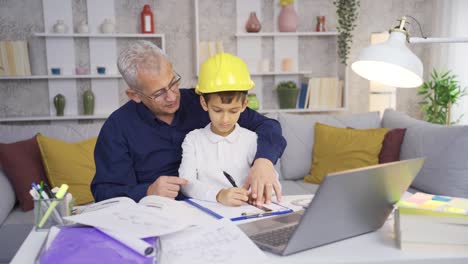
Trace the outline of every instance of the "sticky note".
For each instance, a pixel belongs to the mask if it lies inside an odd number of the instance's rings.
[[[438,207],[443,206],[448,204],[445,202],[433,200],[429,200],[427,201],[423,204],[427,205],[436,206]]]
[[[413,203],[405,201],[399,201],[397,204],[398,207],[405,207],[410,208],[414,208],[418,205],[415,203]]]
[[[447,197],[445,197],[436,195],[432,197],[432,201],[433,200],[445,202],[447,202],[451,200],[451,198]]]
[[[406,200],[406,201],[415,203],[419,204],[423,203],[428,200],[431,200],[433,196],[432,195],[418,192],[419,193],[416,193],[407,199]]]
[[[455,198],[448,202],[449,205],[453,207],[460,208],[467,210],[468,210],[468,199],[459,198]]]
[[[431,200],[429,200],[423,203],[418,205],[418,208],[424,209],[428,209],[432,210],[445,205],[447,204],[444,202],[437,201]]]
[[[452,207],[447,207],[443,209],[443,211],[451,213],[455,213],[460,214],[466,213],[464,209],[460,208]]]

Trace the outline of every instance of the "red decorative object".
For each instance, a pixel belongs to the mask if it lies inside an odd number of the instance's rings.
[[[143,11],[141,13],[141,32],[145,34],[155,33],[154,20],[154,16],[149,5],[144,5]]]
[[[246,23],[245,28],[248,33],[256,33],[260,31],[261,29],[261,25],[256,15],[256,12],[250,12],[249,18]]]
[[[317,21],[316,26],[316,30],[314,31],[319,32],[324,32],[326,31],[325,22],[325,16],[318,16],[316,17]]]

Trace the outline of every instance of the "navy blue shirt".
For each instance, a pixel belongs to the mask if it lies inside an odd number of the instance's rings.
[[[91,184],[91,190],[96,202],[107,199],[120,196],[126,196],[138,201],[146,195],[147,189],[160,175],[177,176],[182,156],[182,143],[187,133],[195,129],[204,127],[210,122],[208,113],[204,111],[200,104],[198,95],[191,89],[181,89],[180,107],[176,113],[173,122],[169,125],[159,120],[144,104],[130,101],[111,114],[104,124],[98,137],[94,153],[96,168],[96,173]],[[266,158],[275,163],[282,154],[286,146],[286,141],[282,136],[280,124],[275,120],[267,118],[248,108],[241,115],[238,122],[241,126],[256,132],[258,136],[258,144],[256,158]],[[183,195],[179,192],[177,199],[184,199]]]

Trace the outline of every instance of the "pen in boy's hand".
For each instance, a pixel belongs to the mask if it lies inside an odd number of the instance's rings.
[[[223,172],[224,175],[231,184],[233,187],[237,187],[237,185],[231,175],[224,171]]]

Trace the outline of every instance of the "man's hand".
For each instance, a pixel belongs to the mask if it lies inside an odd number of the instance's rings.
[[[185,179],[180,178],[176,176],[159,176],[156,181],[151,184],[148,188],[147,191],[147,195],[157,195],[166,197],[174,199],[178,194],[181,185],[189,184],[187,183],[189,182]]]
[[[216,199],[219,202],[224,205],[229,206],[239,206],[243,204],[248,201],[248,194],[247,190],[242,188],[233,187],[228,189],[223,189],[217,194]]]
[[[259,158],[255,160],[253,165],[250,170],[246,181],[243,187],[246,189],[251,189],[251,197],[254,201],[254,205],[262,205],[264,202],[268,204],[271,203],[271,198],[273,191],[276,193],[276,197],[278,201],[281,201],[281,190],[277,179],[275,170],[271,161],[267,159],[263,158]]]

